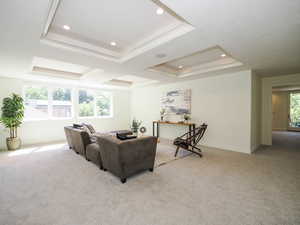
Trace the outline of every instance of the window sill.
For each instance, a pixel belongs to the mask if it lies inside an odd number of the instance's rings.
[[[46,121],[51,120],[49,121],[54,121],[58,120],[56,121],[64,120],[68,121],[69,120],[74,120],[74,119],[72,116],[71,118],[69,117],[65,118],[52,118],[38,119],[24,119],[23,123],[24,122],[35,122],[42,121]]]
[[[97,116],[99,117],[94,116],[92,117],[78,117],[79,120],[84,119],[110,119],[114,117],[112,116]]]

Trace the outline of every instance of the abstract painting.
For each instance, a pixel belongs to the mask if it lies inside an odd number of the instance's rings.
[[[183,90],[179,90],[169,91],[164,94],[161,99],[161,109],[165,109],[167,115],[168,114],[173,114],[180,115],[187,114],[191,114],[191,89],[187,89]]]

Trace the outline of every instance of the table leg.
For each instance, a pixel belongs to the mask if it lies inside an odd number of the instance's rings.
[[[189,131],[188,138],[191,138],[192,134],[192,127],[193,126],[189,125]]]
[[[155,122],[153,122],[153,136],[155,136]]]
[[[159,138],[159,123],[157,123],[157,138]]]
[[[195,135],[195,129],[196,127],[194,123],[192,126],[193,131],[193,135]],[[193,143],[194,145],[196,140],[194,138]]]

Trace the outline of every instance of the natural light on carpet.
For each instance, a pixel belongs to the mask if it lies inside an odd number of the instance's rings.
[[[61,150],[65,145],[66,144],[52,144],[50,145],[41,146],[35,147],[25,148],[18,150],[15,151],[8,154],[10,155],[7,156],[11,157],[14,156],[25,155],[33,153],[49,151]]]

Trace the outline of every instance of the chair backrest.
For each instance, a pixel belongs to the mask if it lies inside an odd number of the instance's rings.
[[[189,132],[185,134],[184,133],[184,137],[186,134],[187,138],[186,136],[186,141],[190,144],[194,145],[193,146],[197,145],[199,141],[200,141],[204,134],[206,130],[208,125],[203,123],[202,125],[196,128],[190,132]]]
[[[195,144],[196,146],[199,141],[200,141],[204,134],[206,130],[208,125],[204,123],[199,127],[198,126],[198,130],[194,133],[196,133],[195,138]]]

